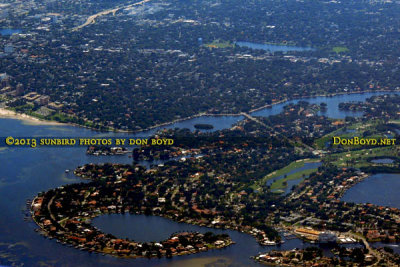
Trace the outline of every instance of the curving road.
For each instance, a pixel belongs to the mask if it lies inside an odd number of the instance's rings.
[[[119,9],[129,8],[135,6],[144,4],[151,1],[152,0],[142,0],[142,1],[132,4],[115,8],[106,10],[100,12],[90,16],[86,21],[86,22],[79,26],[75,27],[71,30],[76,31],[77,31],[91,24],[93,24],[96,22],[96,18],[112,13],[114,16]]]
[[[357,240],[361,240],[366,248],[370,251],[369,252],[377,258],[377,262],[372,266],[376,266],[380,264],[379,263],[381,259],[382,258],[380,253],[372,247],[371,247],[369,243],[363,236],[359,235],[356,234],[352,232],[348,232],[348,234],[352,236],[353,238]]]

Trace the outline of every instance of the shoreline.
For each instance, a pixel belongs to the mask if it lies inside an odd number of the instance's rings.
[[[24,113],[20,113],[4,108],[0,108],[0,118],[4,118],[20,120],[24,121],[29,124],[34,125],[62,125],[64,124],[59,122],[48,120],[44,120]]]
[[[271,108],[275,105],[281,104],[288,101],[292,101],[302,99],[307,99],[321,97],[333,97],[341,95],[361,94],[370,93],[400,93],[400,89],[389,90],[386,89],[382,90],[370,90],[350,92],[343,92],[328,94],[321,94],[305,96],[293,98],[286,98],[270,104],[266,104],[262,106],[252,109],[246,112],[233,113],[222,113],[214,114],[205,112],[201,112],[187,117],[181,118],[175,120],[157,124],[153,125],[141,130],[124,130],[112,128],[108,128],[108,130],[101,131],[96,128],[69,122],[65,123],[55,121],[51,120],[45,120],[29,115],[22,113],[18,113],[14,111],[3,108],[0,108],[0,118],[7,118],[21,120],[26,121],[35,125],[49,125],[68,126],[72,126],[84,128],[99,132],[131,133],[139,133],[148,131],[153,130],[157,128],[174,124],[180,122],[193,119],[200,117],[215,116],[232,116],[236,117],[243,116],[244,113],[248,113],[248,114],[267,108]]]

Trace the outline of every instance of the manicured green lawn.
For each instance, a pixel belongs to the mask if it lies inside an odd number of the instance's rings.
[[[314,169],[310,169],[299,171],[289,175],[286,177],[282,179],[280,179],[276,181],[271,184],[271,190],[280,189],[286,188],[288,186],[283,184],[286,182],[290,180],[293,180],[298,179],[304,176],[305,177],[309,176],[309,175],[317,170],[317,168],[312,168]]]
[[[332,51],[338,53],[343,53],[348,51],[350,50],[346,47],[336,46],[338,47],[333,47]]]
[[[368,133],[371,133],[366,137],[371,138],[380,138],[384,136],[376,130],[376,127],[380,124],[380,120],[372,121],[372,120],[367,123],[357,123],[350,125],[345,128],[348,130],[355,130],[355,132],[343,133],[342,132],[344,131],[344,127],[338,129],[318,139],[314,142],[315,147],[318,149],[324,149],[325,147],[325,143],[328,141],[332,141],[332,138],[335,136],[343,138],[352,138],[353,136],[362,137],[365,131],[368,131]]]
[[[316,140],[314,143],[317,149],[324,149],[325,147],[325,143],[332,140],[333,136],[338,136],[338,135],[342,130],[344,128],[340,128],[340,129],[334,131]]]
[[[317,159],[302,159],[304,160],[300,160],[292,162],[290,164],[283,168],[273,172],[263,177],[263,178],[252,185],[251,188],[256,189],[256,190],[265,185],[267,181],[278,177],[290,172],[295,169],[303,167],[305,163],[319,162],[319,160]],[[271,185],[271,189],[272,189],[284,188],[283,183],[284,180],[289,180],[296,179],[302,177],[304,171],[299,171],[301,172],[297,172],[293,174],[289,175],[285,178],[275,182]],[[313,169],[309,169],[311,170],[305,170],[307,174],[307,171],[311,171],[310,173],[316,170]],[[275,188],[272,188],[272,186],[275,186]],[[297,173],[301,176],[296,176],[299,175]]]
[[[357,150],[333,154],[326,158],[327,161],[339,167],[347,167],[347,165],[358,168],[367,166],[372,164],[368,160],[369,158],[380,157],[397,157],[396,147],[391,146],[383,147],[367,149]]]

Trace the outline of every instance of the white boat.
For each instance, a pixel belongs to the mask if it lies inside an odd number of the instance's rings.
[[[276,244],[276,242],[267,240],[266,240],[262,242],[263,245],[270,246],[275,246]]]

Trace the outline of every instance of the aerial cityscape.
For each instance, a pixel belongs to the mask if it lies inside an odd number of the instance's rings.
[[[400,266],[400,148],[400,0],[307,1],[299,0],[147,0],[139,1],[121,0],[41,1],[0,0],[0,210],[0,266]]]

